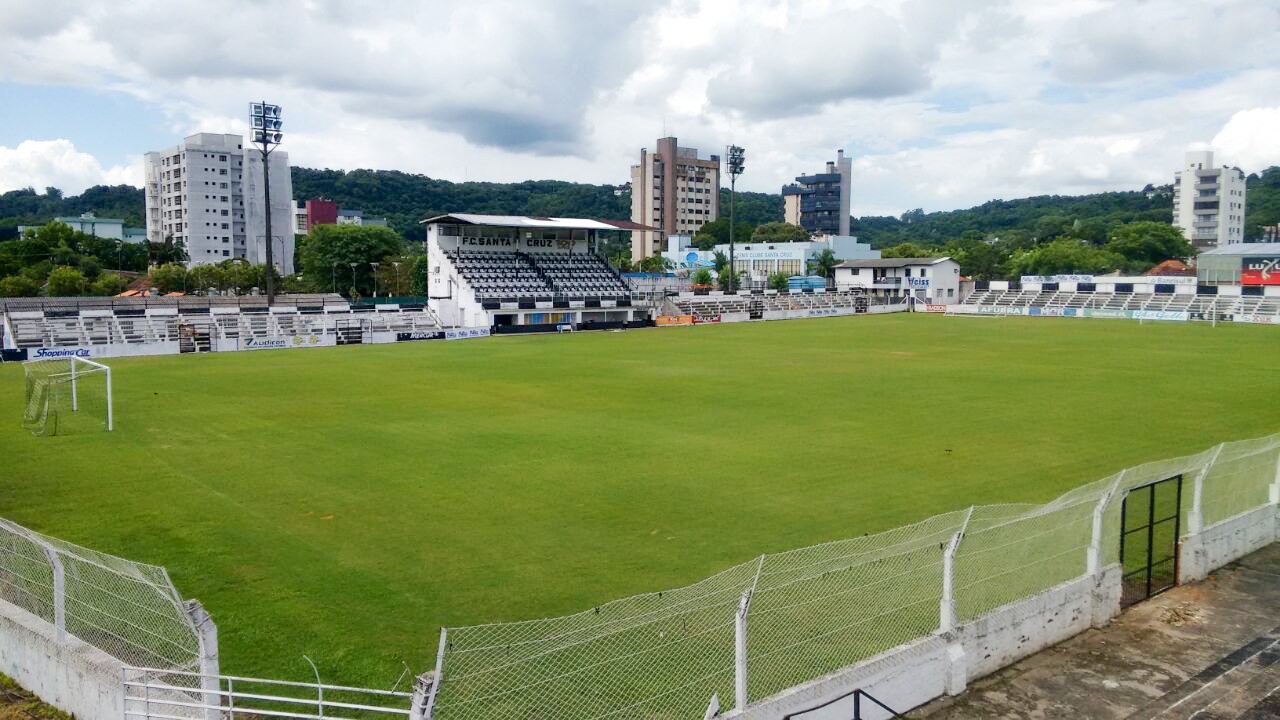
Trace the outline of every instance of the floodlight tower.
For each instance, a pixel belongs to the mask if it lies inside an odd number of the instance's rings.
[[[252,134],[252,142],[260,144],[264,178],[264,197],[266,252],[266,289],[268,308],[274,303],[274,258],[273,253],[269,172],[269,154],[282,142],[282,134],[281,106],[262,102],[250,102],[250,117]]]
[[[726,152],[728,169],[731,179],[730,210],[730,246],[728,291],[733,291],[736,287],[737,274],[734,259],[735,240],[734,236],[735,228],[735,203],[736,177],[743,172],[745,152],[744,148],[734,145],[730,145]]]

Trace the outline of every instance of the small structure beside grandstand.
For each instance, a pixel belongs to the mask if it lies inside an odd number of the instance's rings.
[[[427,218],[428,290],[429,307],[447,326],[493,328],[498,332],[552,331],[563,326],[597,329],[647,324],[651,313],[647,306],[633,305],[633,291],[618,271],[598,252],[602,234],[651,229],[630,222],[548,217],[453,214]]]
[[[835,267],[835,287],[841,290],[860,289],[875,297],[899,298],[909,298],[930,304],[947,305],[959,302],[961,277],[958,263],[950,257],[926,257],[922,258],[893,258],[848,260]]]

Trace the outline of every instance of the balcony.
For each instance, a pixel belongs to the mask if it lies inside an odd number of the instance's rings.
[[[1217,192],[1220,188],[1220,184],[1216,182],[1199,182],[1194,185],[1194,190],[1211,190]]]

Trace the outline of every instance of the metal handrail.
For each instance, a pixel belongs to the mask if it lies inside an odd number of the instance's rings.
[[[906,718],[862,689],[856,689],[830,699],[818,705],[783,716],[782,720],[791,720],[808,713],[820,710],[852,696],[854,700],[854,716],[849,720],[862,720],[861,707],[861,702],[864,697],[886,712],[890,713],[892,718]]]

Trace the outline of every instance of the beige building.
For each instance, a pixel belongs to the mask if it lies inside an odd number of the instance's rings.
[[[1215,166],[1213,151],[1187,151],[1183,169],[1175,174],[1173,189],[1173,221],[1197,249],[1203,250],[1244,242],[1244,226],[1246,191],[1246,177],[1239,168]]]
[[[720,158],[716,154],[701,160],[696,149],[679,147],[676,137],[658,139],[656,152],[642,149],[640,163],[631,168],[632,198],[632,222],[660,229],[656,231],[632,231],[632,260],[637,261],[666,250],[663,238],[670,235],[695,233],[701,226],[718,218],[720,177]]]

